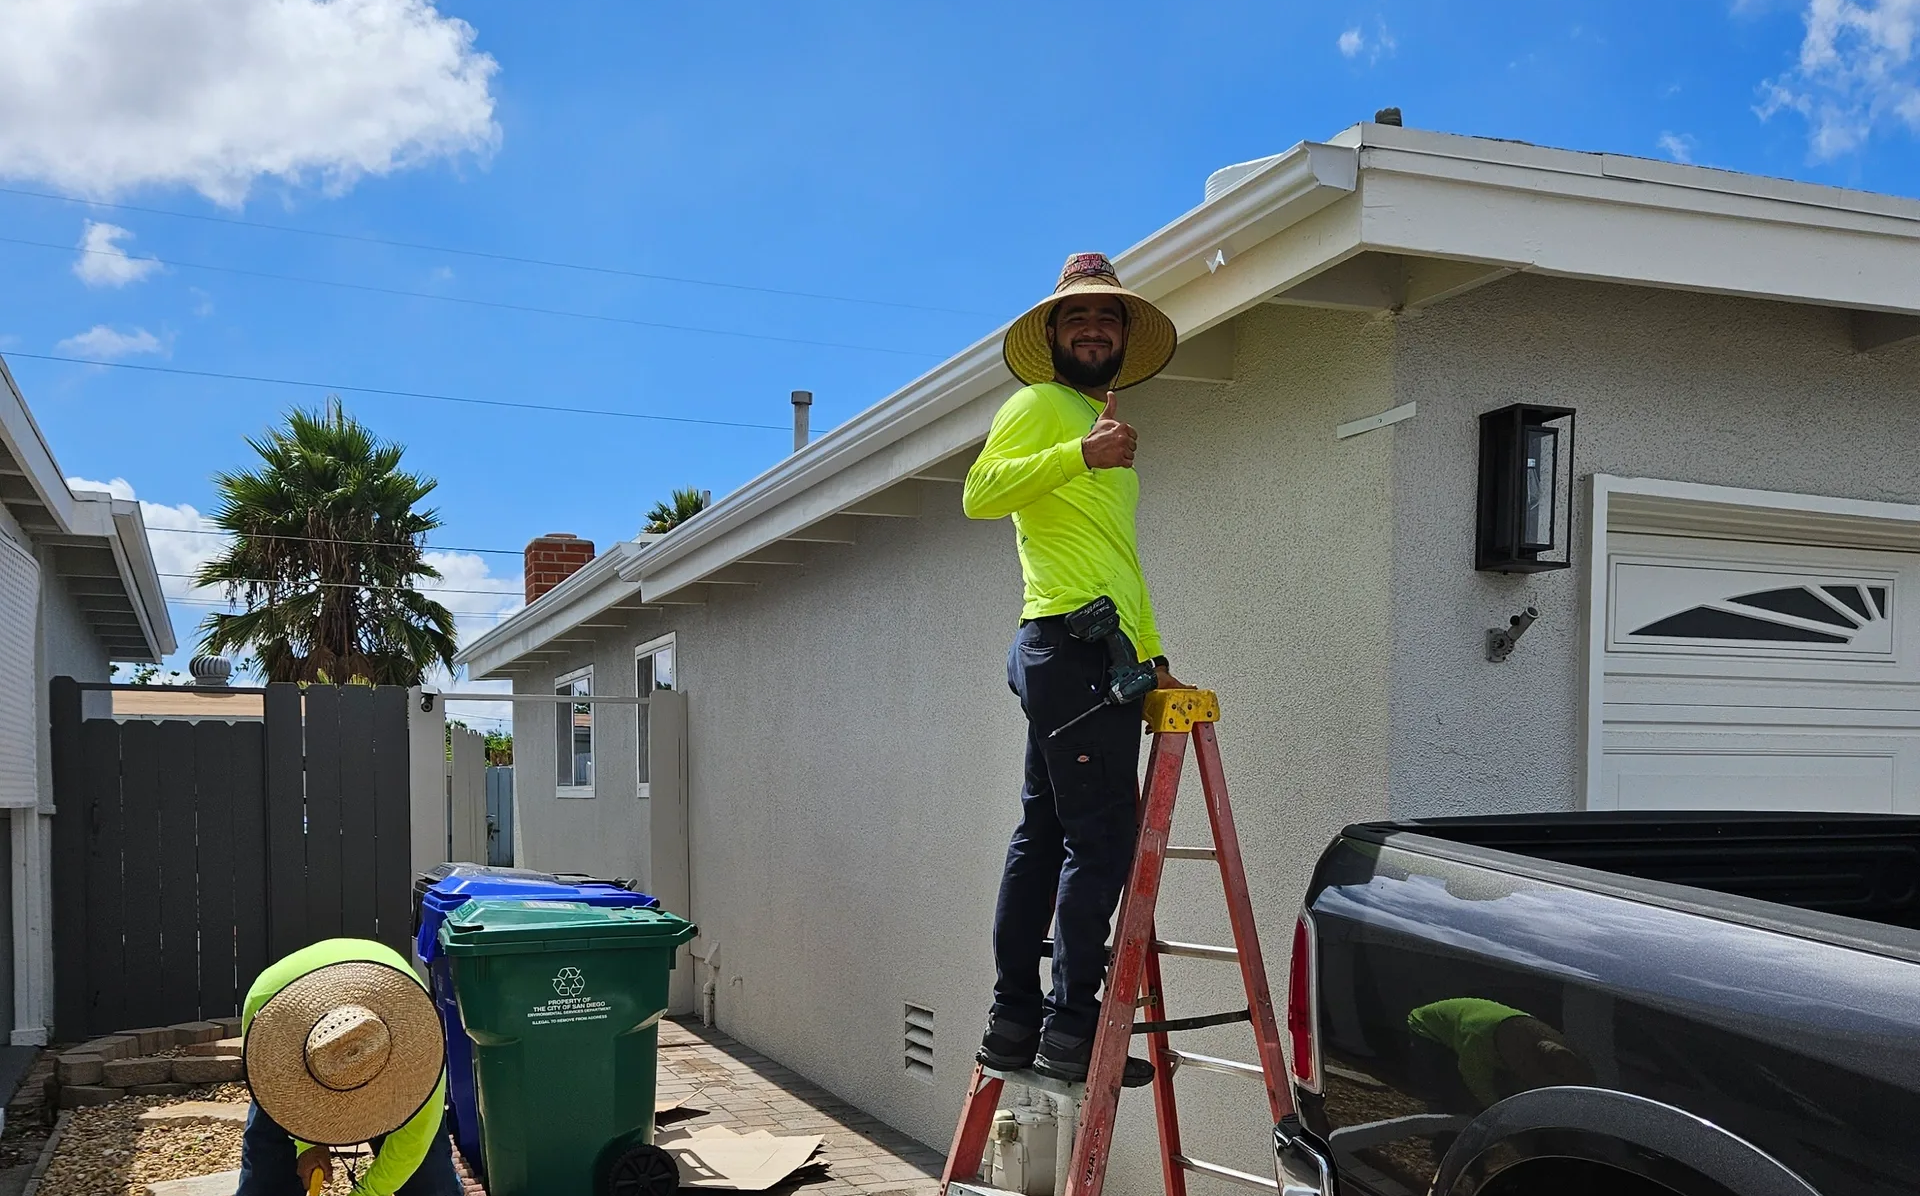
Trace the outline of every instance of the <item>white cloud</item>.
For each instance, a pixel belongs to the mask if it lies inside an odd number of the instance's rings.
[[[268,177],[344,190],[358,179],[468,152],[487,154],[499,139],[490,84],[498,63],[475,49],[473,26],[435,11],[432,0],[10,0],[0,49],[0,175],[46,182],[84,194],[112,194],[145,185],[188,186],[221,204],[239,205],[255,182]]]
[[[216,310],[211,294],[197,287],[189,287],[189,291],[196,298],[192,310],[194,315],[203,318],[211,315]]]
[[[1370,38],[1359,25],[1344,31],[1337,40],[1338,49],[1343,56],[1349,59],[1357,59],[1364,55],[1370,65],[1376,63],[1383,57],[1392,55],[1397,49],[1397,42],[1383,21],[1377,21],[1374,33]]]
[[[1806,31],[1794,69],[1762,83],[1756,113],[1764,121],[1786,110],[1798,113],[1809,125],[1809,147],[1814,160],[1830,160],[1862,148],[1876,130],[1900,123],[1920,135],[1920,62],[1914,54],[1920,35],[1920,0],[1808,0],[1804,16]]]
[[[1691,134],[1677,134],[1670,132],[1662,132],[1657,141],[1659,149],[1675,161],[1682,163],[1692,163],[1697,141]]]
[[[88,220],[85,224],[79,254],[72,267],[74,274],[89,286],[122,287],[141,280],[162,266],[156,258],[133,258],[116,242],[135,236],[129,230],[113,224]]]
[[[66,352],[93,358],[109,359],[138,354],[165,353],[167,348],[162,341],[143,328],[136,327],[130,332],[122,332],[103,324],[97,324],[88,330],[58,342],[57,348]]]

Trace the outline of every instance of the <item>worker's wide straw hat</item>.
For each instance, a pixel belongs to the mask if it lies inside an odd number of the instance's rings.
[[[1053,294],[1033,306],[1010,326],[1003,343],[1003,355],[1011,371],[1024,383],[1035,384],[1052,380],[1055,374],[1047,320],[1055,305],[1074,295],[1112,295],[1120,299],[1129,314],[1122,368],[1111,385],[1115,390],[1131,387],[1156,375],[1167,365],[1177,346],[1177,333],[1171,320],[1150,302],[1121,285],[1113,265],[1104,254],[1082,252],[1067,259]]]
[[[431,998],[411,974],[386,964],[357,960],[325,965],[289,983],[262,1006],[249,1025],[244,1047],[247,1081],[260,1108],[298,1141],[327,1146],[355,1145],[397,1130],[423,1108],[435,1092],[444,1067],[444,1033]]]

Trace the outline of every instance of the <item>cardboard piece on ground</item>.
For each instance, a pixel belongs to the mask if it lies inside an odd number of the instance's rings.
[[[673,1155],[679,1167],[681,1187],[758,1191],[770,1189],[807,1164],[825,1141],[822,1136],[776,1137],[763,1129],[743,1136],[723,1126],[707,1126],[685,1132],[669,1132],[656,1135],[656,1143]]]
[[[704,1094],[704,1090],[697,1091],[674,1097],[656,1095],[656,1115],[676,1111],[690,1105],[698,1098]]]
[[[232,1196],[239,1184],[240,1171],[234,1170],[212,1175],[156,1182],[145,1186],[146,1196]]]
[[[237,1102],[188,1101],[176,1104],[151,1108],[144,1111],[137,1117],[140,1124],[191,1122],[229,1122],[244,1125],[250,1108],[247,1103]]]

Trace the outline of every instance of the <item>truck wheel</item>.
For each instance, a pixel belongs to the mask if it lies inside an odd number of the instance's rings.
[[[677,1164],[671,1154],[657,1146],[639,1145],[630,1148],[617,1158],[609,1170],[605,1196],[676,1196],[680,1185]]]

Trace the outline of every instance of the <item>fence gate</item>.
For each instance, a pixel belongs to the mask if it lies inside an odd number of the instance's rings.
[[[238,1014],[247,989],[267,963],[312,942],[341,935],[376,939],[407,955],[412,912],[407,690],[397,687],[268,685],[259,720],[84,718],[83,692],[110,688],[59,677],[51,682],[50,705],[55,802],[53,880],[56,1038],[74,1040],[124,1029]]]

